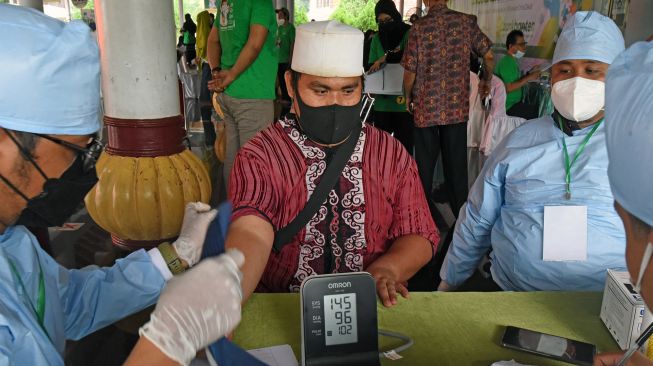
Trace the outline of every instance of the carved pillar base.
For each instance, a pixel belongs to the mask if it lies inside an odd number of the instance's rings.
[[[152,120],[128,120],[105,117],[109,135],[109,144],[97,163],[99,182],[89,193],[85,200],[89,213],[98,225],[112,234],[113,243],[120,248],[130,250],[154,247],[162,242],[174,240],[179,234],[183,218],[186,203],[196,201],[208,202],[211,196],[211,185],[209,175],[201,161],[189,150],[184,147],[183,140],[185,135],[182,118],[175,117]]]

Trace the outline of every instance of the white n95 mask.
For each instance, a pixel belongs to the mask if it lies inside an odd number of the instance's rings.
[[[641,294],[640,292],[644,274],[646,270],[651,258],[653,255],[653,243],[648,243],[643,256],[642,261],[640,265],[638,276],[636,283],[634,283],[634,290]]]
[[[605,98],[605,85],[604,81],[586,79],[581,77],[575,77],[573,78],[557,82],[553,86],[551,94],[553,104],[558,112],[565,118],[578,122],[589,120],[604,108]]]

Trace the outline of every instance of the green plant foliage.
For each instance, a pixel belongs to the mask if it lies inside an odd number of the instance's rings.
[[[68,0],[70,9],[71,19],[76,19],[81,20],[82,18],[81,13],[81,9],[78,8],[74,6],[70,0]],[[83,9],[94,9],[94,1],[90,0]]]
[[[370,29],[377,30],[377,25],[375,20],[374,9],[376,4],[376,0],[341,0],[338,6],[329,18],[359,29],[363,31]]]
[[[307,7],[304,3],[300,2],[296,4],[295,9],[295,15],[294,22],[295,26],[296,26],[309,22],[308,15]]]

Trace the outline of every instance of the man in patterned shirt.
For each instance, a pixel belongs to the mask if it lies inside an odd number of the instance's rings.
[[[484,76],[479,89],[483,97],[488,95],[494,62],[490,40],[479,28],[475,16],[464,14],[448,9],[445,0],[424,0],[429,9],[428,14],[413,26],[401,64],[405,67],[404,83],[407,105],[414,115],[415,131],[415,156],[420,176],[427,196],[431,193],[434,170],[438,157],[438,151],[441,150],[446,186],[452,210],[456,216],[467,198],[468,191],[466,150],[467,144],[467,125],[469,106],[469,85],[470,53],[484,58]]]
[[[305,277],[317,274],[367,271],[375,278],[379,297],[385,306],[396,305],[398,293],[407,297],[406,281],[432,258],[440,237],[429,211],[414,161],[400,143],[389,135],[371,126],[361,124],[363,35],[360,31],[333,21],[309,23],[298,27],[291,69],[285,76],[293,106],[292,114],[264,130],[243,147],[238,155],[230,178],[229,197],[233,204],[234,210],[226,247],[240,249],[245,255],[243,290],[246,299],[253,291],[268,292],[298,291]],[[273,243],[280,229],[286,227],[301,211],[324,177],[326,168],[346,145],[353,151],[325,200],[310,220],[279,248]]]

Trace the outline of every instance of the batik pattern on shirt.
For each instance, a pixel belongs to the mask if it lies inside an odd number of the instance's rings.
[[[476,17],[451,10],[444,5],[433,5],[427,15],[421,19],[411,29],[407,45],[401,63],[407,71],[417,74],[412,95],[415,108],[414,113],[414,122],[416,127],[430,127],[436,125],[446,125],[468,121],[469,105],[469,85],[470,55],[473,53],[480,57],[485,55],[491,49],[491,41],[479,28]]]
[[[420,235],[431,243],[434,253],[440,238],[429,211],[414,161],[400,143],[390,135],[368,125],[364,125],[357,147],[335,187],[317,215],[278,251],[273,249],[269,253],[267,264],[256,290],[258,292],[280,292],[297,291],[306,275],[366,270],[370,264],[386,253],[398,238],[409,235]],[[307,139],[291,118],[273,124],[258,134],[239,150],[229,181],[229,198],[234,207],[232,221],[249,216],[254,216],[269,222],[275,232],[289,224],[305,206],[324,172],[330,151]],[[330,252],[326,248],[333,249],[335,254],[331,270],[325,266],[325,258]]]
[[[362,171],[362,154],[365,143],[365,132],[361,131],[359,139],[349,160],[345,166],[336,187],[330,191],[328,197],[306,226],[306,232],[300,248],[298,267],[290,291],[298,291],[303,280],[309,276],[321,273],[357,272],[363,270],[363,259],[362,252],[366,246],[364,233],[365,223],[365,204]],[[284,130],[301,151],[305,159],[308,168],[306,176],[307,200],[311,197],[322,178],[327,166],[327,153],[298,130],[293,120],[281,120],[280,123]],[[329,272],[324,260],[325,248],[330,248],[333,258],[333,265]]]

